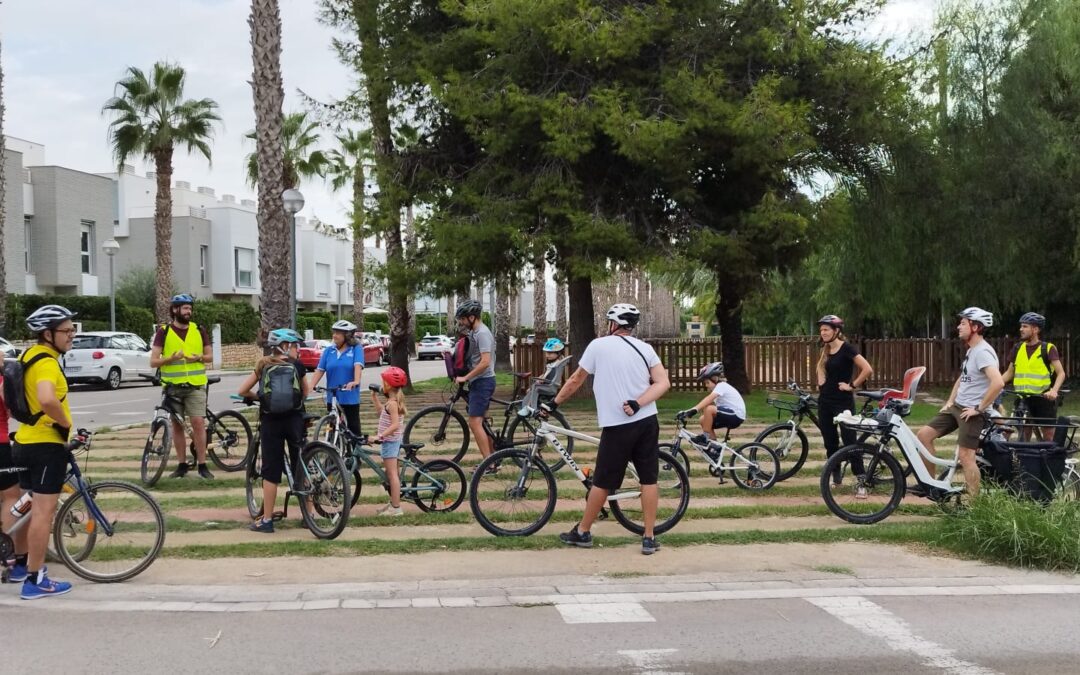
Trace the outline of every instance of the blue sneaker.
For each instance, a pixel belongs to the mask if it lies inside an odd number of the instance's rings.
[[[47,570],[43,570],[42,578],[40,583],[35,583],[32,579],[28,578],[24,581],[21,593],[21,598],[25,600],[31,600],[51,596],[66,594],[73,588],[69,582],[53,581],[47,577]]]
[[[21,565],[16,563],[11,568],[9,579],[11,583],[24,582],[28,576],[28,569],[26,565]]]
[[[274,526],[273,521],[266,521],[261,519],[254,522],[249,528],[250,531],[262,533],[274,533]]]

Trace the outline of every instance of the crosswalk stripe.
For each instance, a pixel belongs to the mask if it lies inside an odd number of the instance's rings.
[[[566,624],[648,622],[654,622],[655,618],[645,610],[641,603],[632,602],[555,604]]]

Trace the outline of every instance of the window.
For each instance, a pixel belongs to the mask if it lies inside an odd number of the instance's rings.
[[[208,286],[208,246],[204,245],[200,245],[200,257],[199,261],[200,267],[200,284],[204,287]]]
[[[30,273],[31,269],[32,243],[32,218],[28,216],[24,216],[24,268],[25,272]]]
[[[83,220],[81,224],[81,270],[83,274],[94,274],[94,230],[95,222]]]
[[[235,275],[235,286],[241,288],[253,288],[254,249],[250,249],[237,247],[234,251]]]
[[[316,266],[316,284],[317,294],[321,297],[330,297],[331,275],[330,265],[317,263]]]

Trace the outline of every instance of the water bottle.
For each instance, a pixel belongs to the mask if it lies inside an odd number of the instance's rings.
[[[32,497],[31,493],[25,493],[13,505],[10,510],[11,515],[18,519],[25,515],[31,510],[32,504]]]

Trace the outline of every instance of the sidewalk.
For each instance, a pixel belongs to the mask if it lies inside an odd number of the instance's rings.
[[[687,602],[816,597],[875,596],[1080,594],[1080,576],[1020,570],[970,561],[920,555],[902,547],[860,543],[835,544],[773,544],[666,549],[651,557],[641,556],[636,547],[471,553],[435,553],[371,558],[159,560],[145,574],[126,584],[93,584],[79,581],[72,594],[32,606],[55,610],[197,612],[253,612],[279,610],[423,608],[626,602]],[[0,590],[0,605],[27,607],[10,587]],[[59,568],[56,576],[68,579]]]

